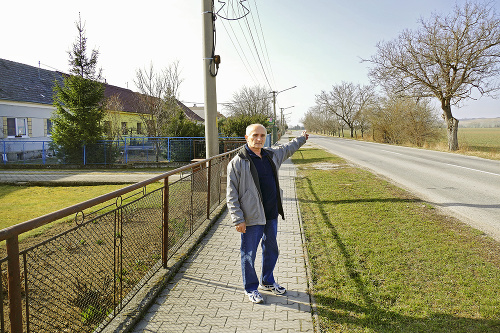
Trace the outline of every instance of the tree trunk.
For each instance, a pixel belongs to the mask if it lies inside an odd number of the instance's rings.
[[[448,148],[451,152],[459,149],[458,142],[458,135],[457,137],[458,129],[458,123],[459,123],[458,119],[454,118],[451,112],[451,108],[450,101],[442,101],[443,117],[447,125],[447,134]]]

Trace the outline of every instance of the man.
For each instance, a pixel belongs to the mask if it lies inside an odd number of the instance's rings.
[[[241,261],[244,289],[250,300],[255,303],[260,303],[264,301],[258,290],[259,284],[261,289],[271,291],[276,294],[284,294],[287,290],[275,281],[273,273],[278,257],[277,231],[278,213],[284,219],[281,190],[279,187],[277,171],[283,162],[302,146],[309,137],[305,130],[301,135],[285,145],[263,149],[267,133],[265,127],[259,123],[247,126],[245,138],[247,143],[228,164],[227,173],[227,205],[233,222],[237,231],[241,233]],[[257,277],[254,265],[258,246],[262,240],[262,269],[260,281]]]

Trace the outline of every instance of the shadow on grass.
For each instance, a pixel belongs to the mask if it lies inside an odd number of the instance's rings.
[[[25,187],[20,186],[10,185],[6,185],[2,184],[1,186],[0,184],[0,199],[3,197],[15,192],[24,188]]]
[[[433,313],[425,317],[407,316],[393,311],[389,311],[378,307],[374,304],[363,306],[350,302],[328,297],[316,296],[316,302],[322,306],[319,315],[323,322],[331,321],[337,324],[353,327],[358,326],[360,330],[367,329],[376,332],[419,332],[426,333],[461,332],[465,333],[478,332],[500,332],[500,320],[477,319],[460,317],[443,313]]]
[[[343,258],[347,274],[354,284],[356,289],[362,300],[362,305],[322,295],[315,295],[316,301],[319,306],[320,325],[327,329],[330,328],[328,322],[359,327],[360,331],[364,329],[369,329],[376,332],[500,332],[500,320],[493,320],[466,318],[444,313],[433,313],[426,317],[409,316],[393,311],[386,310],[373,299],[358,270],[355,263],[344,242],[323,207],[324,203],[331,204],[365,202],[413,202],[421,200],[392,198],[384,199],[361,199],[330,201],[321,201],[315,192],[309,179],[306,179],[308,187],[313,199],[304,202],[316,203],[324,223],[330,231],[332,239],[336,244]]]

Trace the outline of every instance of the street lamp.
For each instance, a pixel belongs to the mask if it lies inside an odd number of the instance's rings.
[[[281,129],[281,135],[283,135],[285,130],[284,121],[284,116],[283,111],[290,108],[292,108],[295,106],[291,106],[284,108],[280,108],[281,112],[281,119],[280,124],[282,128]]]
[[[273,95],[273,104],[274,116],[273,120],[272,137],[272,144],[276,143],[277,141],[277,136],[276,117],[276,95],[280,93],[297,87],[298,86],[294,86],[280,91],[271,91],[270,93],[274,94]]]

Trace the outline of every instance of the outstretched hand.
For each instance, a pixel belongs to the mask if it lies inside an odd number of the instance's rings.
[[[305,129],[303,132],[302,130],[302,136],[305,136],[306,140],[308,139],[309,135]]]

